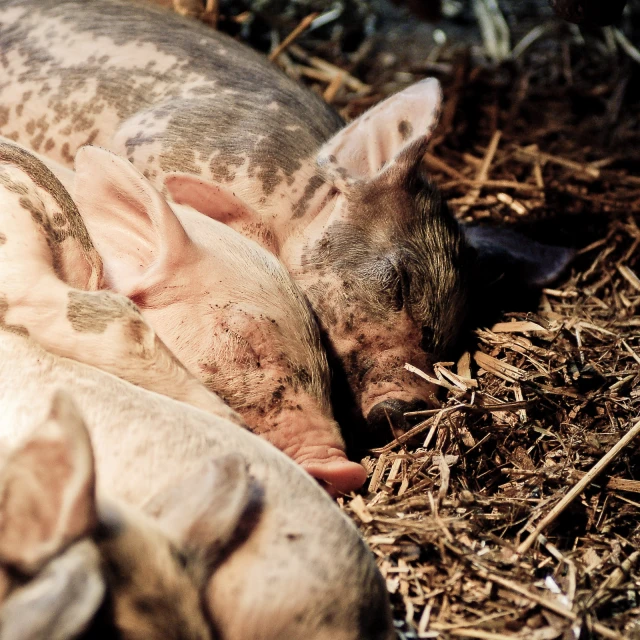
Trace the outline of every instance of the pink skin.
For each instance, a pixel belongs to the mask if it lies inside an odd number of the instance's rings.
[[[61,210],[61,198],[69,196],[62,185],[42,182],[48,169],[21,148],[6,143],[0,147],[4,185],[0,189],[0,199],[4,204],[0,227],[3,236],[0,257],[0,292],[8,305],[2,322],[28,334],[51,352],[94,365],[143,386],[244,424],[299,460],[334,495],[358,488],[364,481],[364,468],[346,459],[344,442],[329,407],[327,366],[312,317],[299,291],[275,257],[229,228],[185,207],[175,206],[181,218],[128,162],[98,149],[84,149],[79,155],[78,176],[52,165],[69,189],[75,180],[82,219],[70,200]],[[30,209],[47,221],[65,214],[70,235],[62,242],[48,244]],[[245,422],[198,380],[222,395],[244,416]],[[83,327],[72,320],[70,299],[85,319]],[[86,222],[98,251],[82,239]],[[118,292],[86,291],[107,286]],[[122,293],[137,302],[144,315],[140,313]],[[101,309],[106,309],[107,319],[100,320]]]
[[[280,263],[259,246],[226,226],[184,206],[169,206],[162,196],[125,160],[97,148],[85,147],[77,154],[75,200],[104,263],[106,282],[110,288],[133,299],[162,339],[191,372],[239,412],[249,427],[296,460],[335,495],[360,488],[367,475],[362,465],[347,460],[344,442],[330,409],[327,365],[312,316],[301,294]],[[220,201],[219,207],[228,208],[228,200]],[[121,193],[132,194],[123,200]]]
[[[452,219],[424,198],[419,212],[415,190],[408,189],[439,116],[441,94],[437,80],[421,81],[388,98],[345,127],[318,99],[291,83],[253,53],[220,35],[152,12],[143,16],[143,8],[106,2],[57,5],[8,1],[0,14],[11,28],[6,39],[9,80],[0,92],[6,103],[14,104],[1,131],[69,165],[77,149],[88,142],[104,145],[129,159],[160,190],[170,171],[185,171],[211,191],[183,189],[183,202],[236,228],[278,255],[308,296],[319,319],[337,371],[349,369],[344,383],[356,401],[351,413],[359,422],[370,417],[360,398],[375,406],[376,379],[370,391],[359,389],[360,378],[368,373],[370,363],[391,357],[376,349],[379,336],[402,350],[397,359],[409,362],[424,343],[420,331],[434,331],[439,353],[456,339],[467,303],[448,304],[452,298],[463,298],[459,285],[465,278],[454,231],[445,228]],[[368,347],[341,350],[351,322],[340,305],[349,292],[334,260],[328,260],[324,275],[309,256],[341,232],[331,228],[335,221],[356,227],[363,217],[368,237],[366,247],[356,235],[342,250],[365,267],[359,279],[370,290],[354,301],[367,320]],[[413,326],[409,334],[400,328],[402,315],[389,307],[381,320],[370,313],[378,293],[377,264],[397,248],[419,298],[431,303],[407,310]],[[318,306],[310,289],[327,279],[339,295],[333,305]],[[373,213],[351,206],[364,185],[376,196],[387,195]],[[408,379],[402,362],[381,373],[402,388]],[[408,150],[420,148],[388,184],[384,181]],[[216,206],[224,191],[240,205],[233,211]],[[410,401],[429,401],[421,381],[410,382],[417,393]],[[103,13],[109,9],[128,19],[105,24]],[[427,230],[435,245],[423,239],[416,244],[415,225]],[[444,281],[449,273],[452,279],[432,296],[433,281]],[[340,314],[339,322],[330,323],[326,313]],[[156,38],[154,34],[171,31],[171,39]],[[429,217],[443,224],[422,224]],[[390,394],[384,390],[377,404]],[[429,275],[420,268],[429,265]]]

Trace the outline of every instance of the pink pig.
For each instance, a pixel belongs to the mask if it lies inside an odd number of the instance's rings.
[[[131,0],[3,0],[0,9],[0,46],[5,53],[7,81],[0,89],[0,100],[7,108],[0,132],[69,165],[80,145],[95,142],[129,158],[159,189],[173,172],[167,186],[174,199],[228,223],[278,255],[308,298],[319,321],[334,374],[335,405],[350,436],[362,446],[390,440],[390,425],[406,428],[404,413],[427,406],[435,388],[403,367],[408,362],[424,370],[456,345],[470,310],[474,262],[462,232],[420,164],[439,116],[442,92],[436,79],[423,80],[392,96],[347,125],[328,105],[248,48],[198,22]],[[219,212],[221,194],[242,205]]]

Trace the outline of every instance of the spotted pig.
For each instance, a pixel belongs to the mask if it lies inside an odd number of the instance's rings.
[[[347,408],[343,423],[352,429],[366,417],[371,433],[378,428],[385,439],[390,436],[389,421],[403,427],[403,413],[429,402],[434,387],[403,369],[407,362],[425,370],[456,342],[468,313],[471,259],[459,228],[420,165],[439,113],[442,94],[436,79],[421,81],[382,102],[346,127],[340,117],[319,98],[290,79],[256,53],[204,25],[149,5],[128,0],[1,0],[0,5],[0,47],[4,81],[0,87],[0,133],[70,166],[77,148],[91,142],[111,149],[130,159],[159,188],[164,184],[173,198],[221,220],[257,240],[279,256],[308,297],[321,325],[334,372],[337,406]],[[220,212],[216,203],[221,195],[243,205]]]

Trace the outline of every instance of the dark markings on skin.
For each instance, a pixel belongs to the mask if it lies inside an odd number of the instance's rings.
[[[8,107],[0,106],[0,127],[3,127],[7,125],[9,121],[9,109]]]
[[[28,194],[29,190],[28,186],[21,182],[19,182],[6,171],[4,167],[0,166],[0,185],[8,191],[21,195],[25,195]]]
[[[79,291],[70,291],[68,295],[69,301],[67,308],[67,317],[75,331],[86,333],[103,333],[111,322],[118,319],[131,314],[140,314],[134,304],[122,297],[113,295],[106,292],[94,293],[87,293]]]
[[[276,67],[266,64],[263,57],[224,35],[191,21],[130,2],[102,1],[61,3],[56,0],[27,0],[25,4],[9,0],[2,6],[21,6],[38,13],[36,23],[40,28],[47,15],[66,22],[82,37],[91,31],[93,43],[107,36],[118,46],[135,42],[153,42],[161,53],[176,57],[176,64],[160,72],[153,64],[134,69],[123,69],[101,63],[98,48],[82,62],[84,73],[78,73],[77,67],[59,63],[51,51],[59,42],[48,43],[30,32],[34,24],[29,17],[0,27],[0,51],[20,49],[26,69],[21,76],[26,80],[40,80],[43,70],[60,79],[60,87],[48,94],[47,99],[56,121],[69,124],[62,131],[70,133],[89,127],[95,113],[106,106],[115,111],[122,121],[135,117],[137,122],[158,117],[167,123],[158,132],[139,136],[134,133],[127,142],[127,156],[140,146],[146,160],[145,147],[161,137],[163,141],[163,154],[158,160],[163,170],[193,171],[196,160],[210,162],[215,157],[212,173],[224,180],[232,179],[240,158],[247,159],[247,174],[261,185],[264,197],[272,195],[281,182],[291,183],[293,176],[326,140],[344,124],[341,118],[319,98],[292,82]],[[190,89],[184,89],[185,75],[196,73],[206,80],[206,84]],[[95,94],[75,104],[70,103],[72,96],[95,85]],[[80,142],[75,137],[73,147],[61,148],[62,157],[70,164]],[[279,106],[265,117],[265,109],[272,104]],[[287,131],[286,127],[297,127],[296,131]]]
[[[405,120],[401,120],[398,125],[398,131],[400,134],[403,141],[407,140],[411,135],[413,131],[413,126],[409,121]]]
[[[329,107],[250,50],[205,26],[126,1],[4,0],[3,6],[26,7],[26,16],[0,27],[0,51],[21,51],[21,75],[30,82],[40,82],[44,69],[49,76],[59,78],[61,86],[46,97],[57,119],[72,132],[74,119],[82,113],[95,118],[101,108],[127,122],[128,156],[134,156],[139,169],[153,152],[161,169],[201,173],[201,165],[217,159],[212,171],[224,176],[236,173],[235,159],[246,156],[246,173],[258,192],[250,203],[257,206],[294,178],[309,182],[316,172],[310,161],[321,147],[344,123]],[[451,342],[465,313],[464,253],[449,226],[455,223],[430,190],[420,186],[414,176],[419,157],[414,152],[375,179],[349,190],[347,225],[331,227],[327,232],[331,242],[323,253],[322,246],[309,246],[300,284],[319,283],[340,299],[350,295],[349,309],[335,304],[313,305],[324,325],[329,308],[337,317],[329,337],[358,337],[363,322],[378,338],[385,332],[385,349],[391,340],[419,348],[421,334],[427,336],[428,348],[438,349]],[[50,52],[65,45],[55,33],[48,44],[32,33],[37,27],[40,34],[48,16],[62,21],[90,47],[106,36],[117,46],[152,42],[161,54],[176,57],[176,63],[159,73],[153,65],[124,69],[99,65],[97,47],[94,61],[82,61],[82,71],[59,62]],[[214,90],[190,91],[185,80],[191,73],[213,82]],[[395,312],[386,301],[398,298],[394,293],[406,274],[407,303]],[[352,364],[348,354],[339,356],[356,376],[359,363],[372,355],[365,343]],[[75,136],[72,149],[68,141],[60,151],[70,162],[80,140]],[[347,169],[332,162],[337,176],[348,177]],[[76,96],[96,86],[94,95],[80,100]],[[153,124],[151,131],[138,124],[145,120]],[[162,156],[149,146],[162,144]],[[402,268],[398,271],[387,257],[397,260]],[[112,137],[107,123],[101,135]],[[395,123],[401,136],[407,127]],[[401,318],[408,329],[397,329]],[[267,110],[272,102],[280,108]],[[324,269],[324,279],[317,276]]]
[[[296,219],[302,217],[306,213],[306,209],[310,201],[314,194],[325,182],[324,178],[319,175],[314,175],[309,180],[300,199],[295,203],[292,209],[292,219]]]
[[[0,246],[4,245],[6,243],[7,239],[6,235],[4,233],[0,232]]]
[[[241,167],[245,162],[246,158],[241,156],[234,156],[230,155],[223,158],[216,156],[210,161],[210,169],[212,178],[220,182],[230,182],[234,180],[236,176],[236,172],[232,169]]]
[[[25,172],[34,183],[51,195],[61,211],[60,215],[66,218],[67,226],[64,232],[60,231],[52,237],[57,243],[70,236],[77,240],[87,254],[95,251],[87,230],[75,204],[61,183],[47,167],[30,153],[16,146],[0,142],[0,162],[16,165]],[[23,203],[21,198],[21,204],[33,212],[33,204],[27,201]]]
[[[25,326],[19,325],[8,324],[5,319],[9,306],[7,299],[4,295],[0,294],[0,329],[24,337],[29,336],[29,333]]]

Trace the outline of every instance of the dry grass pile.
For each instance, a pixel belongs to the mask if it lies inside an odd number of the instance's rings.
[[[408,67],[380,66],[372,43],[365,40],[355,53],[327,55],[331,48],[309,38],[287,46],[277,61],[287,72],[310,84],[348,117],[356,115],[394,89],[430,74],[439,76],[445,88],[445,111],[426,161],[457,215],[463,220],[509,225],[547,243],[574,246],[579,253],[568,274],[544,292],[532,308],[519,312],[503,299],[504,314],[495,325],[477,330],[477,344],[456,362],[437,365],[434,379],[443,391],[441,408],[425,412],[416,428],[366,459],[371,475],[363,495],[343,501],[373,549],[391,592],[399,632],[406,638],[464,637],[477,638],[640,638],[640,478],[640,438],[615,449],[601,475],[589,474],[635,424],[640,430],[640,177],[640,69],[636,52],[617,29],[585,35],[558,22],[550,24],[532,20],[509,24],[516,55],[496,66],[487,63],[487,41],[470,51],[460,46],[435,46],[427,58]]]

